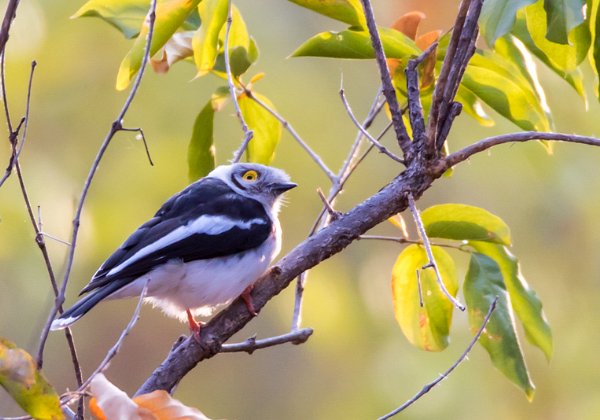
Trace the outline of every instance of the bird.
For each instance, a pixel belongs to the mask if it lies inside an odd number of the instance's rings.
[[[84,296],[52,322],[51,330],[63,329],[72,325],[101,301],[139,296],[146,287],[145,301],[161,309],[167,315],[188,323],[191,331],[198,337],[201,325],[194,317],[208,316],[217,308],[241,296],[251,314],[256,315],[250,295],[254,282],[264,273],[281,248],[281,229],[278,215],[282,201],[283,193],[297,186],[283,170],[255,163],[236,163],[217,167],[205,177],[193,183],[166,201],[149,221],[143,224],[103,263],[79,294]]]

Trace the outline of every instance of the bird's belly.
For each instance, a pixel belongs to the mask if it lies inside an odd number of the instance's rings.
[[[186,319],[185,310],[190,309],[193,314],[202,316],[210,315],[216,306],[228,303],[237,297],[266,271],[278,247],[275,240],[267,240],[264,244],[254,249],[229,256],[186,262],[179,260],[173,260],[143,276],[132,283],[143,286],[148,278],[149,284],[146,299],[154,305],[160,308],[168,315],[178,318],[182,321]]]

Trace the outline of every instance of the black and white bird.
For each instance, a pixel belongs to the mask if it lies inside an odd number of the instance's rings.
[[[102,300],[139,296],[147,283],[146,300],[159,307],[168,315],[188,321],[191,329],[197,334],[200,327],[193,317],[210,315],[215,307],[229,302],[242,295],[250,312],[255,313],[249,293],[253,284],[266,270],[281,248],[281,230],[278,218],[282,194],[296,186],[282,170],[257,164],[239,163],[218,167],[206,176],[169,199],[151,219],[137,229],[101,266],[80,294],[88,293],[52,323],[51,330],[69,327]]]

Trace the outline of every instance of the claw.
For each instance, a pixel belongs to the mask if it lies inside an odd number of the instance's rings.
[[[190,330],[193,334],[194,339],[199,343],[200,343],[200,332],[203,324],[195,320],[189,309],[187,309],[186,312],[188,320],[188,322]]]
[[[257,316],[258,314],[254,307],[252,298],[250,294],[254,286],[252,283],[251,285],[247,287],[241,295],[241,297],[246,305],[248,312],[253,316]]]

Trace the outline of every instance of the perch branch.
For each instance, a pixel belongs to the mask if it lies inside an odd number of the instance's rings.
[[[461,355],[449,368],[433,381],[426,385],[416,394],[412,398],[408,400],[401,406],[389,413],[379,418],[379,420],[386,420],[394,416],[413,404],[419,399],[452,373],[455,368],[456,368],[465,360],[475,344],[477,342],[484,331],[497,305],[498,298],[496,297],[492,302],[484,319],[481,326],[465,350]]]

